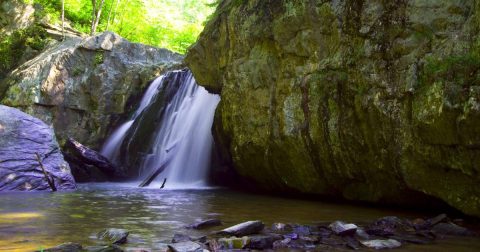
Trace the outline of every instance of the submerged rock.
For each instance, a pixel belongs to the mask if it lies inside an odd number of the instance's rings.
[[[97,234],[97,238],[108,242],[112,244],[123,244],[127,242],[127,239],[129,235],[129,232],[123,229],[110,228],[102,231]]]
[[[85,249],[81,251],[88,252],[122,252],[126,251],[119,246],[114,244],[111,245],[107,246],[91,246],[85,247]],[[67,252],[69,251],[64,251]]]
[[[393,239],[390,239],[386,240],[374,240],[364,241],[360,241],[361,244],[369,248],[378,249],[391,249],[400,247],[402,244],[398,241]]]
[[[217,110],[213,129],[221,165],[231,167],[240,175],[264,189],[276,192],[293,191],[321,196],[326,195],[352,200],[432,207],[441,200],[467,214],[480,217],[480,177],[475,175],[480,172],[480,126],[480,91],[476,69],[480,68],[478,29],[480,9],[476,0],[400,1],[235,1],[223,0],[195,44],[190,48],[185,60],[199,83],[215,93],[221,93],[222,99]]]
[[[9,191],[13,190],[28,191],[51,190],[41,166],[36,157],[36,153],[40,156],[42,164],[49,178],[54,182],[56,189],[61,190],[75,189],[76,185],[68,164],[64,160],[52,129],[40,120],[24,113],[14,108],[0,105],[0,191]]]
[[[237,225],[227,228],[219,232],[219,234],[233,235],[239,237],[258,233],[264,229],[264,224],[260,221],[250,221],[242,223],[241,223]]]
[[[291,243],[292,239],[288,238],[284,238],[286,239],[275,241],[272,245],[273,249],[281,249],[288,248],[289,244]]]
[[[173,252],[201,252],[203,251],[203,247],[199,244],[195,242],[190,241],[186,241],[184,242],[176,243],[168,245],[169,249]]]
[[[40,251],[45,252],[82,252],[84,251],[82,245],[77,243],[65,243],[54,247],[42,250]],[[41,252],[39,251],[38,251],[36,252]]]
[[[179,233],[173,235],[175,236],[172,239],[172,243],[176,243],[190,241],[194,240],[189,236],[184,234],[177,234]]]
[[[274,248],[273,247],[274,242],[281,240],[283,240],[282,236],[277,234],[270,234],[266,235],[260,235],[250,236],[250,242],[244,247],[251,249],[257,249],[261,250]]]
[[[339,221],[335,221],[337,222],[334,222],[329,226],[334,233],[341,236],[352,235],[354,235],[356,232],[358,227],[354,224],[349,224]]]
[[[432,230],[435,234],[442,235],[449,235],[462,236],[466,236],[473,235],[473,232],[472,232],[466,228],[457,225],[453,223],[439,223],[433,227]]]
[[[187,226],[187,228],[198,229],[204,229],[216,226],[221,226],[222,224],[222,222],[220,220],[216,219],[210,219],[208,220],[200,221],[200,222]]]

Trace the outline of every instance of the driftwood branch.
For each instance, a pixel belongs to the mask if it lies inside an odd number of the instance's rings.
[[[145,187],[151,184],[153,181],[159,174],[165,170],[169,162],[169,160],[166,160],[168,161],[164,163],[158,168],[149,175],[139,186],[140,187]]]
[[[166,150],[165,153],[166,157],[164,160],[163,164],[161,165],[148,176],[139,186],[140,187],[145,187],[149,185],[158,175],[166,169],[168,165],[171,161],[173,159],[174,155],[172,151],[176,149],[176,144]],[[161,187],[162,188],[163,188],[166,182],[166,177]]]
[[[46,180],[53,192],[57,191],[56,187],[54,183],[53,178],[49,177],[49,175],[44,166],[41,159],[40,155],[37,153],[35,153],[36,157],[37,160],[42,170]]]

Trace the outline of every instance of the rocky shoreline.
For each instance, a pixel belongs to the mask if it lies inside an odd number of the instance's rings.
[[[357,224],[340,221],[310,225],[275,223],[267,228],[262,221],[248,221],[217,231],[211,231],[222,225],[221,220],[211,219],[192,224],[184,228],[189,229],[205,230],[205,234],[200,237],[193,237],[177,232],[171,240],[159,245],[162,249],[138,248],[128,248],[128,241],[129,231],[121,229],[106,229],[98,233],[97,238],[104,244],[100,246],[88,246],[84,247],[80,244],[74,243],[65,243],[53,248],[43,250],[44,252],[117,251],[155,251],[178,252],[217,251],[255,251],[259,250],[274,251],[333,251],[394,249],[414,244],[428,246],[438,240],[453,239],[460,237],[477,237],[478,233],[467,228],[463,227],[463,219],[450,219],[445,213],[429,219],[416,219],[412,220],[391,216],[384,217],[368,223]]]

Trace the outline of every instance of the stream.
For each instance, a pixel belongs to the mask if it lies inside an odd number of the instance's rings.
[[[249,220],[262,220],[268,227],[275,222],[309,224],[339,220],[354,222],[364,222],[391,215],[408,218],[424,217],[423,213],[331,203],[248,194],[217,188],[201,190],[178,190],[140,189],[134,184],[93,183],[89,184],[80,184],[78,191],[51,193],[47,192],[35,193],[0,193],[0,251],[31,251],[54,246],[66,242],[77,242],[86,246],[102,244],[96,237],[96,233],[105,228],[121,228],[130,231],[128,243],[124,247],[133,251],[138,248],[146,248],[154,251],[170,241],[175,233],[181,233],[193,236],[202,236],[221,227],[200,231],[185,229],[184,227],[202,219],[217,218],[222,220],[225,227]],[[395,251],[480,251],[480,238],[460,238],[456,237],[445,240],[437,240],[434,244],[424,245],[406,245]]]

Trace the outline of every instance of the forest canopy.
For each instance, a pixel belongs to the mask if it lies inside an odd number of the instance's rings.
[[[93,7],[95,2],[98,10],[98,6],[102,5],[98,26],[95,31],[100,32],[108,30],[117,33],[123,37],[131,41],[169,49],[176,52],[185,53],[187,48],[194,43],[198,35],[203,29],[204,23],[208,17],[214,11],[216,4],[216,0],[95,0],[64,0],[65,10],[65,18],[73,28],[85,33],[90,33],[91,29]],[[40,7],[45,18],[49,18],[49,22],[60,23],[61,19],[62,0],[23,0],[31,4],[36,4],[36,8]]]

